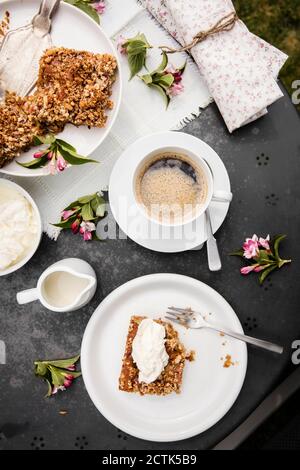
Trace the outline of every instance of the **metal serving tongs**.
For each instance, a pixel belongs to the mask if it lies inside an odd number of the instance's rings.
[[[51,26],[51,19],[61,0],[42,0],[39,12],[35,15],[30,24],[8,32],[2,42],[0,49],[0,102],[4,98],[6,90],[13,91],[22,96],[26,96],[34,87],[37,79],[39,66],[39,61],[43,53],[52,43],[50,34]]]

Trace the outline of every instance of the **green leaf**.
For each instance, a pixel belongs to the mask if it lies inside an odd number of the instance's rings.
[[[56,139],[54,135],[52,134],[48,134],[45,136],[34,136],[33,141],[33,145],[37,146],[40,145],[50,145],[54,143]]]
[[[142,76],[141,75],[141,79],[145,82],[144,83],[147,85],[151,84],[153,80],[152,79],[152,75],[150,74],[146,74]]]
[[[79,371],[68,371],[70,370],[64,371],[66,370],[62,369],[61,372],[64,376],[69,375],[70,375],[75,378],[77,378],[81,376],[83,374]]]
[[[88,163],[99,163],[97,161],[80,156],[76,156],[72,151],[67,151],[61,147],[59,147],[59,150],[61,154],[66,161],[72,165],[80,165]]]
[[[78,355],[70,358],[59,360],[48,361],[44,361],[43,364],[48,364],[57,367],[62,368],[66,368],[71,366],[78,362],[80,355]]]
[[[264,284],[263,283],[270,273],[277,269],[277,266],[275,265],[273,265],[264,270],[260,272],[259,279],[260,285]]]
[[[277,235],[272,241],[273,245],[274,253],[275,256],[278,261],[280,260],[279,250],[279,246],[282,240],[286,238],[286,235]]]
[[[91,195],[87,195],[82,197],[78,199],[78,202],[81,204],[86,204],[92,201],[96,196],[95,194]]]
[[[49,380],[48,379],[44,379],[46,382],[48,387],[47,392],[47,394],[45,396],[46,398],[51,396],[52,394],[52,386]]]
[[[38,362],[35,362],[35,374],[42,377],[46,375],[48,370],[47,365],[45,363],[36,361]]]
[[[265,250],[259,250],[259,255],[254,258],[255,260],[259,262],[259,264],[268,262],[269,264],[270,260],[269,253]]]
[[[143,42],[143,43],[146,48],[150,48],[152,47],[148,41],[144,33],[139,33],[133,38],[131,39],[134,41],[139,41]]]
[[[184,64],[183,63],[183,67],[182,65],[178,70],[183,74],[185,71],[187,64],[187,59]]]
[[[152,73],[152,75],[158,73],[162,73],[164,71],[168,64],[168,57],[166,53],[164,51],[162,54],[162,59],[161,63]]]
[[[40,158],[37,158],[31,161],[24,163],[23,163],[16,161],[18,165],[19,165],[25,168],[32,169],[37,169],[44,166],[47,163],[48,159],[46,155],[45,155]]]
[[[166,93],[164,89],[159,85],[155,84],[150,84],[149,87],[154,89],[158,91],[163,97],[166,103],[166,107],[168,107],[170,102],[170,98]]]
[[[98,24],[100,24],[100,18],[96,10],[89,4],[81,0],[77,0],[75,3],[71,0],[65,0],[66,2],[71,4],[74,6],[75,6],[84,12],[89,16]]]
[[[63,385],[65,378],[60,371],[60,370],[55,367],[51,365],[49,367],[51,374],[52,382],[55,387],[58,387],[63,386]]]
[[[166,89],[166,90],[170,88],[174,82],[174,78],[172,74],[166,74],[156,78],[154,75],[153,79],[153,83],[155,83],[161,86]]]
[[[56,142],[59,146],[68,151],[69,150],[74,151],[72,152],[76,152],[76,148],[73,147],[73,146],[66,142],[60,139],[56,139]]]
[[[81,215],[84,221],[91,221],[95,219],[95,217],[90,203],[83,205],[81,212]]]
[[[128,60],[130,71],[130,81],[136,75],[138,74],[145,64],[146,53],[145,49],[138,54],[128,54]]]
[[[77,214],[75,214],[65,221],[62,221],[58,223],[54,224],[52,224],[53,226],[64,229],[70,229],[73,223],[77,218]]]
[[[105,213],[106,205],[104,198],[103,198],[98,195],[96,195],[91,202],[91,205],[92,209],[98,218],[99,217],[104,217]]]

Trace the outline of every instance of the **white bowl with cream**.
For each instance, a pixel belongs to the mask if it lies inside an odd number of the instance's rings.
[[[0,181],[0,276],[4,276],[16,271],[26,264],[31,259],[38,247],[41,239],[42,231],[42,225],[41,218],[38,207],[30,195],[20,186],[8,180],[1,178]]]

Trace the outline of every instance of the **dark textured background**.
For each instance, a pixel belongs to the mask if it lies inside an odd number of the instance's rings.
[[[217,235],[224,264],[223,271],[213,274],[208,271],[205,250],[172,255],[149,252],[129,240],[107,241],[103,243],[84,244],[80,238],[68,233],[62,233],[57,242],[50,241],[45,235],[36,255],[22,270],[0,279],[1,304],[0,309],[0,338],[7,343],[7,365],[0,365],[0,448],[9,449],[79,449],[201,449],[210,448],[236,427],[287,374],[291,363],[291,344],[294,339],[300,339],[299,286],[299,223],[300,171],[299,167],[300,147],[299,116],[287,95],[271,107],[269,115],[231,135],[228,134],[215,106],[211,106],[183,130],[201,138],[217,151],[227,167],[231,180],[234,198],[228,217]],[[244,387],[236,403],[224,419],[207,432],[190,440],[171,444],[159,444],[142,441],[126,435],[115,428],[100,415],[90,400],[81,379],[68,391],[47,400],[43,398],[46,390],[45,384],[33,375],[33,360],[66,357],[80,351],[81,339],[87,322],[100,301],[114,289],[130,279],[154,272],[171,272],[188,275],[206,282],[222,294],[232,305],[242,322],[246,332],[281,343],[285,346],[285,354],[280,357],[249,347],[249,366]],[[85,259],[92,264],[98,275],[99,286],[95,298],[86,308],[74,313],[62,314],[46,311],[38,302],[20,308],[15,299],[16,292],[33,286],[40,273],[52,263],[62,258],[74,256]],[[226,256],[230,251],[239,247],[245,236],[250,236],[255,232],[261,235],[283,233],[289,234],[282,246],[282,255],[293,258],[293,264],[276,273],[260,288],[255,276],[243,277],[239,274],[240,260]],[[67,410],[67,416],[60,416],[59,410]]]

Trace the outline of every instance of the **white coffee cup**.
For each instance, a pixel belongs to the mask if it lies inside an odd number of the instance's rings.
[[[137,206],[144,216],[150,221],[163,226],[180,226],[191,223],[203,215],[213,200],[226,203],[230,203],[233,196],[231,192],[216,190],[214,188],[214,179],[212,171],[205,159],[185,148],[179,147],[166,146],[157,149],[148,154],[141,160],[134,173],[132,184],[132,188]],[[139,200],[136,189],[139,183],[138,181],[143,170],[153,161],[155,161],[155,157],[164,154],[170,154],[179,155],[187,157],[187,162],[191,164],[191,166],[195,165],[195,168],[199,168],[204,176],[207,187],[205,199],[193,210],[187,210],[183,212],[181,216],[175,219],[168,216],[162,218],[158,218],[154,211],[150,213],[143,203]]]

